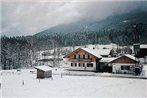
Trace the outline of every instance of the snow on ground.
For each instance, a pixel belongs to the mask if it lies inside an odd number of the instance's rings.
[[[100,77],[94,76],[63,76],[61,79],[61,75],[53,75],[53,80],[49,78],[47,79],[40,79],[40,83],[38,78],[37,80],[36,77],[36,73],[31,73],[30,70],[22,70],[21,72],[17,72],[14,70],[10,70],[12,71],[3,71],[2,78],[2,97],[147,97],[146,91],[147,91],[146,85],[147,81],[147,80],[141,79],[137,79],[117,78]],[[23,82],[24,80],[24,84],[23,86]]]

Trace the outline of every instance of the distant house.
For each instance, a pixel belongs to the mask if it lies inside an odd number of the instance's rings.
[[[124,54],[124,55],[118,57],[110,61],[109,63],[112,67],[112,72],[115,73],[127,73],[131,74],[134,73],[135,67],[138,67],[138,63],[139,63],[138,59],[133,56],[128,54]]]
[[[103,57],[107,57],[112,56],[112,49],[97,49],[99,55],[101,55]]]
[[[137,57],[139,58],[141,63],[147,63],[147,44],[140,44],[142,45],[138,44],[135,44],[133,45],[134,53],[136,56]]]
[[[147,45],[140,45],[140,50],[139,54],[140,56],[138,57],[143,58],[144,58],[144,63],[147,63]]]
[[[143,57],[147,56],[147,45],[140,45],[140,57]]]
[[[63,57],[66,58],[68,60],[69,64],[69,70],[81,70],[94,71],[98,71],[100,70],[99,66],[99,62],[102,57],[99,53],[98,49],[81,48],[80,48],[77,49]]]
[[[54,54],[54,50],[45,50],[43,51],[37,51],[35,54],[35,64],[33,65],[39,65],[37,66],[42,65],[47,65],[52,67],[55,66],[62,66],[60,65],[59,65],[61,61],[62,62],[63,61],[63,57],[60,53],[60,56],[57,52],[55,56]]]
[[[48,66],[38,66],[34,68],[37,69],[37,78],[47,78],[52,77],[52,68],[51,68]]]
[[[37,65],[41,65],[39,64],[44,65],[54,66],[53,63],[55,61],[62,62],[63,61],[63,57],[61,56],[59,57],[55,56],[57,57],[51,56],[39,56],[41,57],[37,59]],[[60,66],[59,64],[58,66]]]

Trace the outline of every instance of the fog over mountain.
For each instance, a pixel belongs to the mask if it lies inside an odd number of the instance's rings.
[[[127,13],[133,10],[142,10],[147,11],[147,2],[145,1],[101,1],[73,2],[73,0],[70,1],[66,0],[61,2],[49,1],[51,2],[46,1],[46,2],[32,1],[33,2],[29,1],[28,2],[24,1],[18,2],[20,1],[11,2],[11,0],[3,0],[1,4],[1,13],[2,35],[11,36],[30,35],[32,35],[45,30],[61,24],[67,24],[79,21],[84,24],[96,21],[100,21],[112,15]]]

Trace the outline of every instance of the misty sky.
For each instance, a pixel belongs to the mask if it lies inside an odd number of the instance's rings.
[[[116,14],[126,13],[133,10],[137,9],[146,10],[147,8],[147,2],[143,1],[117,1],[98,1],[94,0],[94,1],[87,0],[83,1],[81,0],[81,2],[74,0],[68,0],[56,1],[56,0],[48,2],[47,0],[3,0],[1,4],[1,23],[2,35],[11,36],[30,35],[32,35],[39,32],[57,25],[62,24],[73,22],[83,19],[92,20],[97,20],[95,21],[101,20],[111,15]]]

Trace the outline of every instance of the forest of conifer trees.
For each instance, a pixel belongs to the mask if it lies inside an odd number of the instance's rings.
[[[104,30],[103,31],[95,32],[84,32],[66,33],[64,34],[60,33],[56,33],[53,35],[41,36],[24,36],[10,37],[2,36],[1,39],[1,64],[3,69],[7,69],[25,67],[31,67],[33,62],[32,61],[36,59],[36,55],[35,54],[37,51],[53,49],[53,48],[69,46],[73,47],[76,46],[91,44],[106,44],[115,43],[118,45],[125,45],[125,46],[129,45],[133,45],[134,41],[134,34],[135,34],[133,30],[120,31],[110,30],[112,31]],[[147,39],[144,37],[147,36],[147,31],[145,30],[139,35],[140,41],[140,43],[147,43]]]

